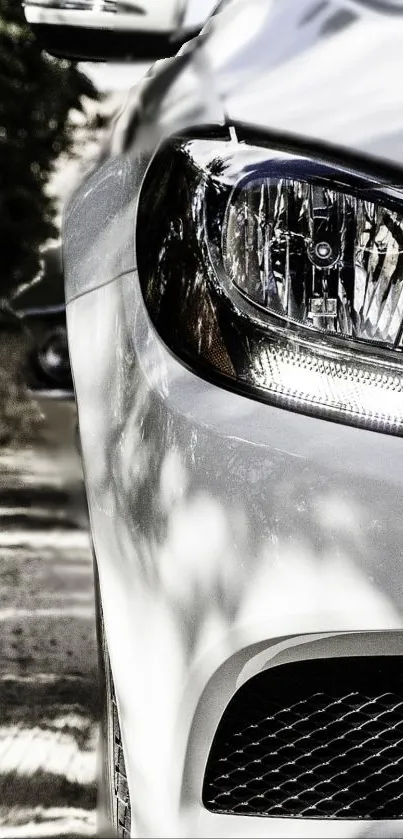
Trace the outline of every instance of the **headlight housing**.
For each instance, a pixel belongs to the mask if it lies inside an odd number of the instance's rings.
[[[403,191],[399,185],[311,157],[239,141],[234,134],[229,138],[173,139],[154,159],[142,188],[137,221],[137,256],[140,281],[148,311],[157,331],[174,354],[201,375],[230,388],[286,408],[396,434],[403,433]]]

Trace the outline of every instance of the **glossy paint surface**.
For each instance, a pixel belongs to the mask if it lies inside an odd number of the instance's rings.
[[[346,0],[328,2],[281,0],[252,0],[247,6],[239,0],[231,4],[210,24],[211,32],[205,47],[210,69],[229,120],[259,126],[287,139],[293,136],[381,159],[399,165],[403,164],[401,115],[403,92],[398,80],[402,71],[403,9],[396,5]],[[226,49],[222,48],[224,33]]]
[[[312,654],[314,642],[325,656],[340,655],[340,644],[359,654],[401,652],[403,617],[402,542],[403,441],[396,437],[340,425],[260,403],[202,380],[173,357],[151,325],[140,289],[135,248],[136,215],[141,182],[162,138],[195,125],[224,125],[225,117],[286,136],[333,144],[342,158],[344,148],[400,164],[402,118],[398,42],[403,19],[354,2],[232,0],[206,29],[205,34],[171,62],[160,64],[140,89],[131,95],[111,142],[111,156],[100,164],[72,199],[65,215],[65,260],[70,351],[78,402],[86,482],[112,666],[121,718],[136,836],[398,836],[403,824],[261,819],[209,815],[201,806],[201,783],[211,740],[223,710],[235,689],[279,652],[290,660]],[[363,65],[372,69],[381,53],[377,75],[362,72]]]
[[[87,484],[111,656],[120,704],[134,806],[140,835],[215,835],[215,818],[201,812],[196,783],[189,772],[181,777],[188,739],[194,725],[199,735],[213,731],[239,676],[235,667],[214,682],[209,699],[209,713],[195,717],[197,704],[210,679],[234,655],[259,642],[265,647],[283,636],[340,631],[402,629],[403,600],[401,577],[401,440],[299,416],[228,393],[193,376],[167,353],[147,321],[142,305],[135,306],[135,276],[128,276],[74,302],[68,310]],[[238,819],[235,835],[257,835],[250,819]],[[189,788],[186,811],[180,807],[180,792],[185,779]],[[277,835],[278,825],[259,824],[260,835]],[[334,835],[348,835],[345,824]]]

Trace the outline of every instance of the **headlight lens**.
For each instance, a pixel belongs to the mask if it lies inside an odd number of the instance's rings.
[[[220,376],[220,383],[281,406],[394,433],[403,433],[402,361],[403,337],[403,192],[398,186],[376,182],[365,174],[293,154],[230,140],[173,140],[155,159],[143,185],[138,213],[137,244],[139,276],[149,313],[160,335],[174,353],[208,379]]]
[[[403,315],[403,211],[384,207],[378,203],[314,182],[277,177],[261,177],[236,188],[228,204],[223,232],[223,252],[225,269],[235,285],[251,300],[274,314],[323,331],[397,346],[401,344]]]

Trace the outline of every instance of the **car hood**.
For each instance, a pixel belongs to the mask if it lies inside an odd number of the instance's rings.
[[[199,37],[187,43],[175,58],[157,62],[138,86],[131,91],[97,165],[66,205],[64,219],[64,250],[69,252],[65,276],[67,300],[136,269],[135,225],[138,199],[145,172],[162,141],[180,132],[200,128],[231,125],[262,131],[270,139],[321,157],[329,152],[357,157],[392,164],[392,181],[400,185],[403,149],[403,4],[372,0],[227,0],[207,23]],[[96,211],[88,214],[89,196],[96,193]]]
[[[400,81],[403,74],[403,7],[401,3],[376,0],[269,0],[230,0],[209,20],[200,36],[185,46],[174,59],[157,63],[141,86],[133,92],[119,135],[125,148],[142,145],[153,148],[165,137],[184,129],[202,124],[241,123],[284,138],[294,137],[386,161],[399,166],[403,163],[403,87]]]

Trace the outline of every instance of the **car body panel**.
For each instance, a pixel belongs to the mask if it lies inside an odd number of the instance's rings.
[[[326,655],[337,655],[338,636],[346,632],[359,649],[402,650],[403,607],[402,552],[403,439],[286,411],[225,390],[200,378],[176,360],[154,331],[145,307],[136,270],[135,229],[139,190],[148,165],[163,139],[193,126],[223,125],[227,119],[300,141],[310,135],[315,141],[399,163],[399,142],[390,144],[403,128],[402,109],[394,114],[400,126],[379,119],[380,93],[360,75],[364,53],[348,41],[353,25],[358,45],[364,45],[373,23],[362,3],[342,0],[291,3],[256,0],[233,0],[177,58],[159,65],[141,87],[130,96],[111,140],[111,157],[100,164],[74,196],[65,212],[64,243],[69,344],[79,413],[84,469],[107,635],[121,721],[132,807],[133,836],[397,836],[403,833],[403,822],[388,823],[235,817],[212,815],[201,806],[201,780],[212,733],[245,668],[264,666],[274,646],[281,644],[292,651],[320,638]],[[324,103],[327,76],[322,63],[328,55],[328,73],[334,72],[334,56],[349,43],[348,76],[360,85],[354,129],[344,118],[342,93],[347,93],[342,67],[333,129]],[[383,54],[391,47],[397,71],[402,60],[394,51],[401,18],[383,18],[372,10],[378,21]],[[287,41],[277,51],[268,49],[282,8],[290,13]],[[355,20],[322,38],[323,18],[349,9]],[[398,71],[392,75],[393,109],[401,96]],[[317,68],[318,79],[310,101],[306,86]],[[300,61],[310,69],[306,79],[299,75]],[[235,41],[229,37],[229,17],[233,16]]]
[[[98,562],[105,620],[127,754],[126,760],[139,836],[226,835],[226,818],[205,814],[188,771],[186,784],[194,791],[185,806],[181,800],[182,770],[197,704],[209,681],[230,657],[256,643],[268,646],[285,635],[299,636],[312,633],[397,630],[401,647],[403,588],[401,577],[402,439],[301,416],[232,394],[201,380],[177,362],[161,343],[145,313],[135,273],[119,279],[69,304],[68,322],[93,537]],[[259,823],[259,834],[253,819],[238,818],[233,835],[277,835],[278,825]],[[219,723],[224,682],[213,690],[210,728]],[[357,835],[357,824],[351,834],[332,824],[329,836]],[[303,835],[291,824],[287,835]],[[92,329],[83,330],[83,323],[91,321]]]
[[[240,4],[231,6],[209,24],[211,32],[205,47],[211,72],[220,98],[224,102],[228,121],[241,122],[263,128],[282,138],[300,137],[317,145],[322,144],[379,159],[401,166],[403,162],[403,130],[401,120],[403,92],[398,80],[403,72],[403,57],[401,47],[403,35],[403,7],[394,14],[387,10],[382,14],[382,5],[350,0],[322,3],[305,0],[296,3],[291,0],[276,1],[252,0],[247,10]],[[255,27],[243,25],[242,14],[255,21]],[[221,49],[225,31],[227,50]]]

